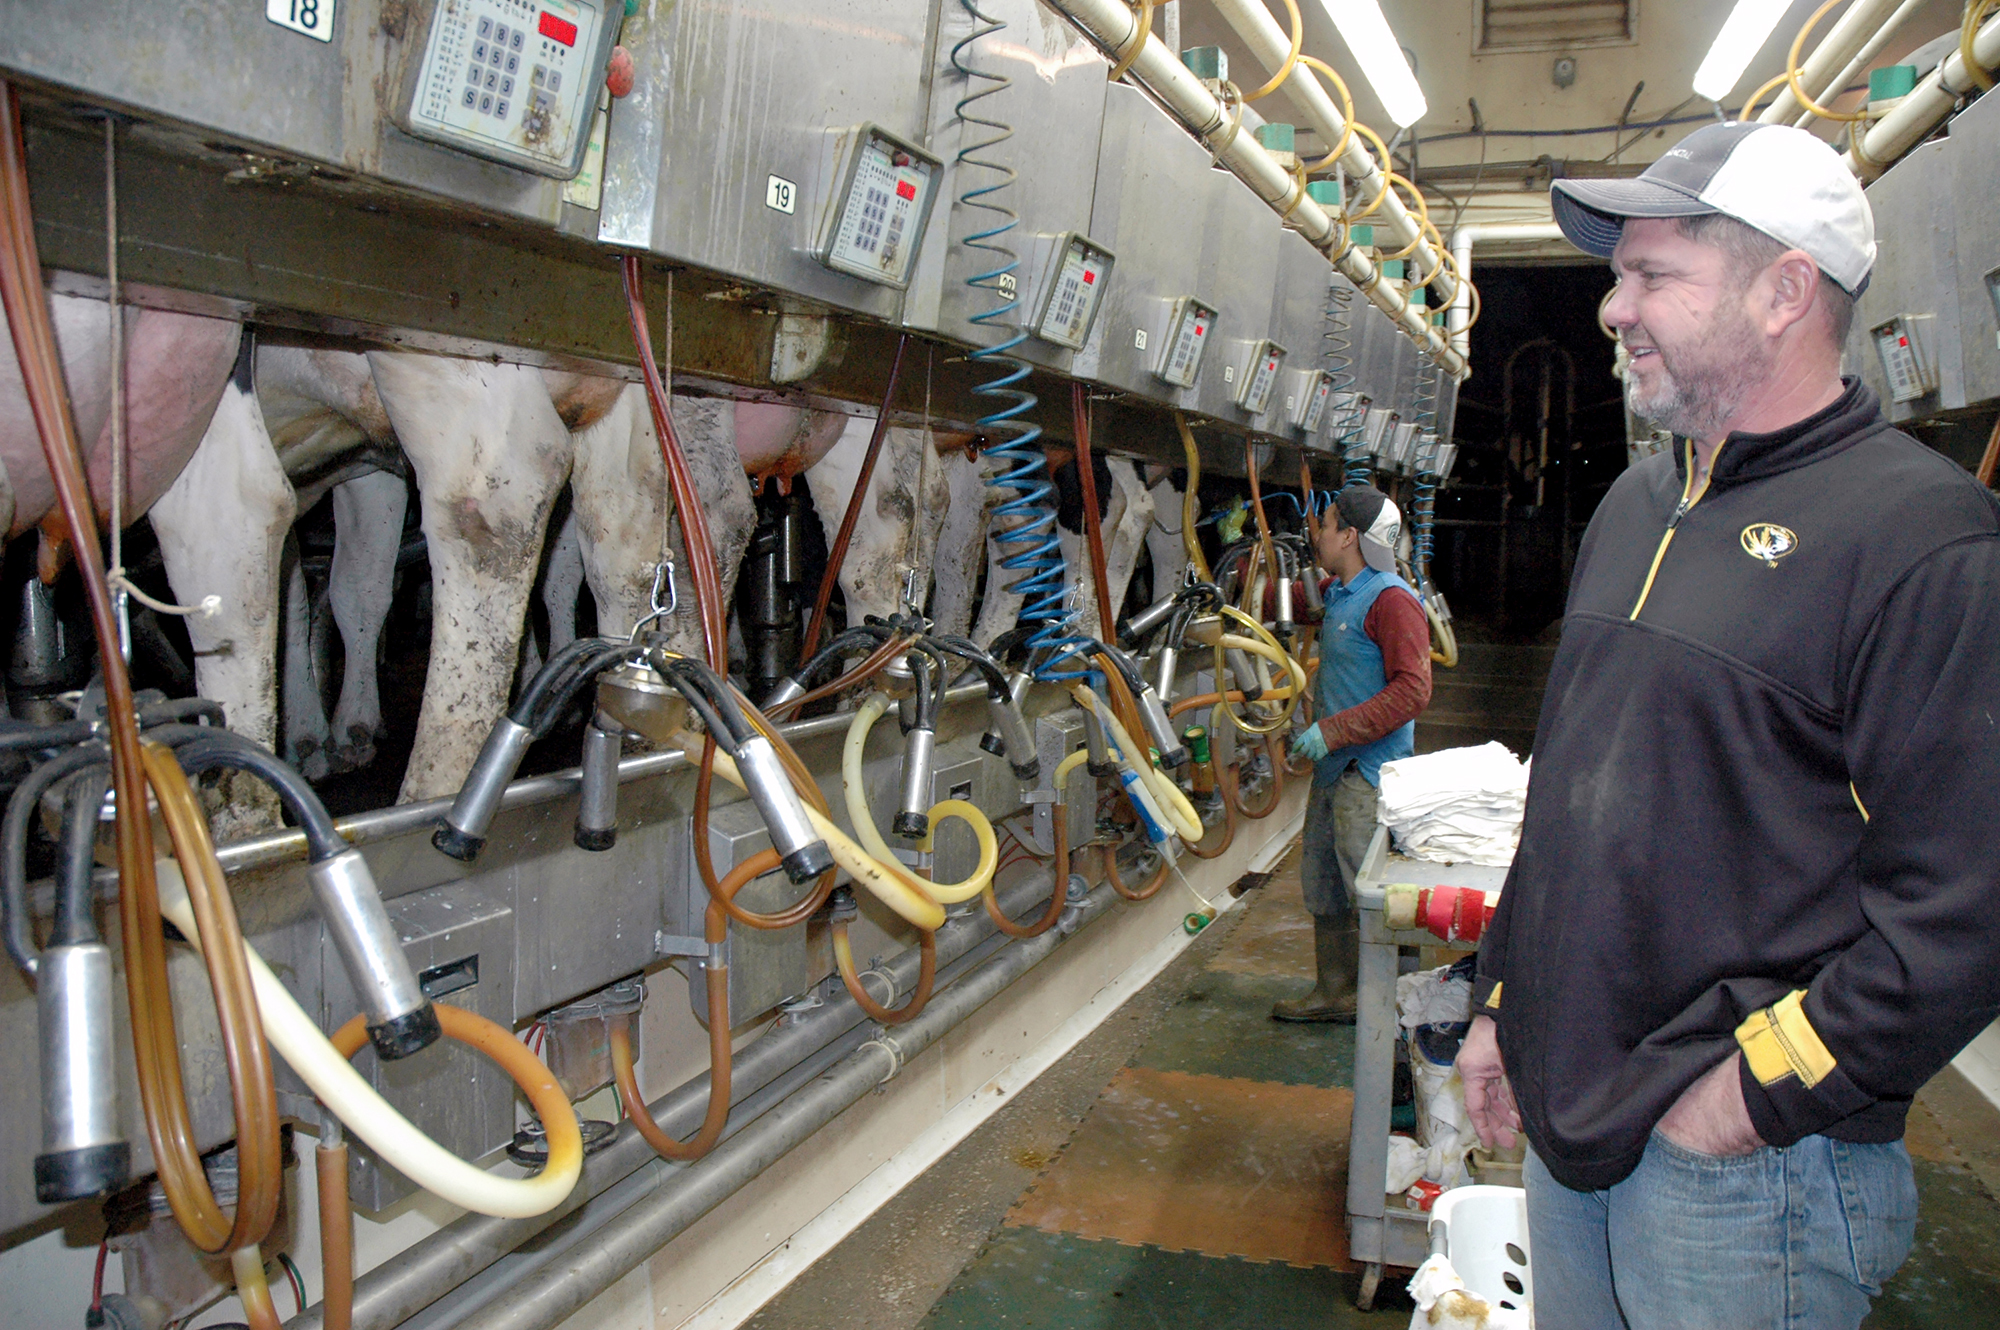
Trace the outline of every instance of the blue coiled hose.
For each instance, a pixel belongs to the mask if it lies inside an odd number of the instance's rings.
[[[1427,599],[1432,595],[1429,574],[1434,538],[1437,446],[1440,442],[1437,429],[1441,370],[1428,352],[1420,352],[1413,405],[1420,446],[1415,461],[1412,507],[1413,527],[1411,564],[1419,592]],[[1427,437],[1430,446],[1422,446]]]
[[[1004,163],[980,155],[1013,137],[1012,125],[974,113],[974,104],[1013,85],[1011,78],[967,64],[967,51],[981,38],[1004,29],[1006,24],[980,11],[975,0],[959,0],[976,27],[950,49],[951,66],[970,82],[985,82],[959,99],[954,113],[970,135],[982,128],[990,134],[961,148],[955,160],[962,169],[980,168],[999,178],[959,193],[959,204],[991,213],[990,225],[964,236],[963,245],[990,253],[992,266],[966,280],[968,286],[991,293],[999,303],[968,321],[1001,334],[1000,342],[971,352],[971,360],[1003,369],[1001,375],[972,389],[976,395],[1000,399],[1006,404],[975,422],[982,433],[1007,432],[1013,437],[985,451],[1005,468],[988,483],[1013,495],[993,509],[995,522],[1021,521],[996,533],[995,539],[1009,550],[998,566],[1021,576],[1005,588],[1024,597],[1019,619],[1032,630],[1027,642],[1033,675],[1043,682],[1088,677],[1095,672],[1081,666],[1081,652],[1089,642],[1070,631],[1072,615],[1065,607],[1065,564],[1056,531],[1057,518],[1038,426],[1022,418],[1038,405],[1038,397],[1021,386],[1031,373],[1030,364],[1010,353],[1028,339],[1015,318],[1020,302],[1004,281],[1019,271],[1019,256],[999,240],[1017,225],[1018,214],[992,197],[1012,184],[1018,173]]]
[[[1355,291],[1336,276],[1329,279],[1328,302],[1324,310],[1326,329],[1322,336],[1322,356],[1331,379],[1331,392],[1336,400],[1346,400],[1329,426],[1343,459],[1342,486],[1371,483],[1373,476],[1373,461],[1364,450],[1362,429],[1366,414],[1355,391],[1356,378],[1352,353],[1352,302]]]

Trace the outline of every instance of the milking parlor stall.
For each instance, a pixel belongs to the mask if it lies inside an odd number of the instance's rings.
[[[1471,286],[1358,131],[1309,164],[1226,83],[1182,62],[1141,12],[1107,0],[714,4],[583,0],[110,0],[89,8],[0,0],[0,207],[9,352],[0,358],[0,517],[5,517],[4,936],[13,960],[0,974],[0,1281],[47,1289],[48,1324],[71,1324],[95,1256],[123,1274],[110,1316],[278,1324],[271,1279],[301,1271],[299,1326],[608,1326],[619,1287],[675,1325],[913,1143],[940,1151],[1015,1089],[1027,1056],[1232,904],[1231,884],[1273,863],[1297,835],[1311,769],[1288,745],[1311,720],[1319,593],[1311,542],[1343,476],[1403,477],[1416,585],[1447,656],[1450,612],[1428,578],[1428,520],[1465,363],[1441,322]],[[1317,81],[1320,132],[1348,122]]]

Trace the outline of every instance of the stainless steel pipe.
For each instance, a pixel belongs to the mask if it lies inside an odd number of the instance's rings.
[[[571,1198],[548,1215],[508,1220],[469,1213],[384,1262],[355,1281],[354,1330],[392,1330],[549,1228],[561,1223],[651,1164],[669,1178],[684,1169],[667,1164],[628,1125],[607,1149],[586,1157],[583,1176]],[[733,1056],[732,1095],[749,1114],[754,1096],[868,1020],[844,989],[837,987],[823,1007],[789,1016]],[[998,937],[983,908],[950,917],[935,937],[942,978],[950,974],[950,966]],[[664,1130],[681,1137],[694,1132],[706,1108],[709,1078],[704,1073],[649,1105]],[[1012,918],[1030,912],[1051,890],[1048,874],[1036,874],[1002,893],[1002,906]],[[911,947],[873,970],[891,976],[901,994],[913,988],[919,968],[918,951]],[[287,1325],[293,1330],[324,1330],[323,1308],[315,1305]]]
[[[521,1279],[484,1290],[477,1316],[426,1323],[427,1330],[551,1330],[834,1119],[1062,946],[1070,933],[1059,929],[1011,944],[948,989],[934,995],[921,1015],[872,1039],[705,1158],[688,1167],[674,1188],[656,1192],[627,1209],[616,1224],[574,1240],[567,1234],[551,1239],[547,1257]],[[1079,925],[1112,909],[1118,899],[1110,887],[1100,887],[1075,908]]]

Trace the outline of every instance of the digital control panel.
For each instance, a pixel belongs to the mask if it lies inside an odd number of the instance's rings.
[[[863,125],[858,132],[819,258],[830,269],[884,285],[904,288],[934,202],[941,173],[940,159],[874,125]]]
[[[1435,432],[1425,431],[1418,435],[1409,470],[1411,474],[1417,476],[1434,475],[1439,461],[1439,440]]]
[[[1366,451],[1386,464],[1388,450],[1393,442],[1393,427],[1400,419],[1399,413],[1386,408],[1367,408],[1363,432]]]
[[[1253,357],[1247,362],[1237,396],[1237,405],[1250,415],[1262,415],[1268,407],[1287,353],[1285,348],[1265,338],[1256,345]]]
[[[1343,439],[1362,430],[1365,426],[1373,401],[1367,394],[1351,391],[1334,394],[1328,405],[1333,412],[1332,429]]]
[[[1889,388],[1891,401],[1902,402],[1917,400],[1936,390],[1937,380],[1918,328],[1920,316],[1900,315],[1873,327],[1871,331]]]
[[[1101,303],[1114,261],[1112,253],[1082,236],[1069,232],[1060,238],[1051,261],[1051,272],[1044,284],[1042,301],[1031,324],[1032,332],[1043,340],[1071,350],[1080,350],[1087,340]]]
[[[1412,474],[1418,435],[1418,426],[1413,422],[1398,421],[1392,430],[1384,459],[1389,469],[1401,474]]]
[[[1286,397],[1287,418],[1292,428],[1310,436],[1319,430],[1332,395],[1333,375],[1325,370],[1305,371],[1302,383]]]
[[[1198,374],[1203,353],[1213,329],[1216,311],[1193,297],[1182,297],[1175,302],[1168,324],[1168,333],[1155,372],[1156,376],[1175,387],[1186,388],[1193,386]]]
[[[569,180],[580,171],[617,23],[599,0],[438,0],[430,10],[428,30],[406,66],[396,124],[415,136],[550,177]]]

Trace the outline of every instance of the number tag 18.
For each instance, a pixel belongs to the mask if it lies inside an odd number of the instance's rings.
[[[333,32],[335,0],[266,0],[266,17],[271,22],[323,42],[330,42]]]

